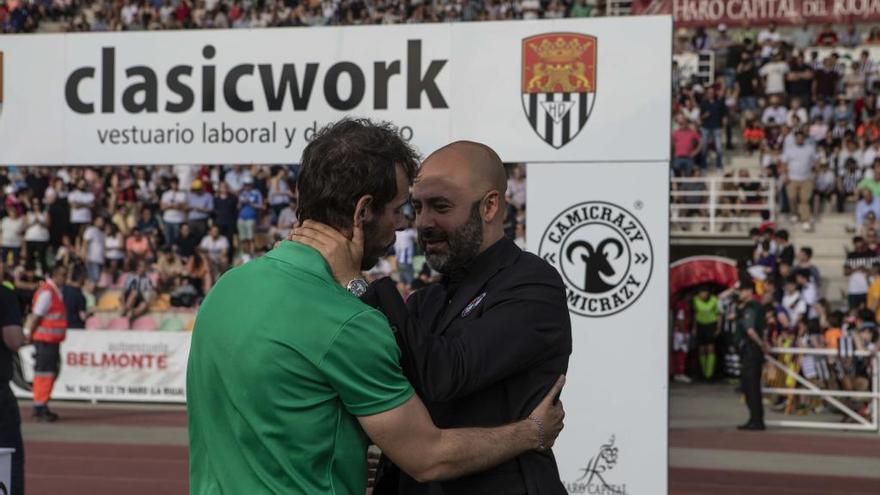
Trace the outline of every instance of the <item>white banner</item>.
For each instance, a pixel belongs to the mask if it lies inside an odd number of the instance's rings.
[[[667,389],[668,225],[669,169],[667,161],[650,163],[541,164],[528,167],[527,216],[529,250],[538,254],[559,270],[566,285],[572,325],[573,349],[562,399],[566,409],[566,428],[554,447],[562,480],[570,493],[648,495],[667,493]]]
[[[457,139],[477,140],[494,147],[505,161],[645,161],[667,156],[670,101],[671,21],[667,16],[638,18],[313,28],[107,33],[0,37],[0,86],[0,163],[17,164],[296,163],[317,128],[348,115],[390,121],[424,154]]]
[[[61,344],[61,370],[51,397],[60,399],[147,402],[164,402],[185,403],[186,368],[191,336],[190,332],[108,331],[68,331],[66,340]],[[32,345],[19,350],[24,378],[27,384],[12,382],[12,388],[18,397],[31,398],[28,384],[32,382],[34,361]]]

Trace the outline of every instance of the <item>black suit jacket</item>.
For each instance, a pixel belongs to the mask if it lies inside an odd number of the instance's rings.
[[[535,255],[523,251],[506,237],[479,255],[468,273],[451,294],[448,283],[433,284],[413,294],[405,305],[390,278],[374,282],[363,300],[383,311],[395,331],[402,353],[401,363],[405,373],[424,402],[436,425],[442,428],[499,426],[527,418],[559,376],[566,372],[571,351],[571,332],[564,285],[557,271]],[[419,484],[401,472],[398,490],[400,494],[493,495],[528,495],[566,494],[552,453],[529,452],[485,472],[442,483]]]

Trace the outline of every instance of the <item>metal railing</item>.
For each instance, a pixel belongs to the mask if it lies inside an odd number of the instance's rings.
[[[869,391],[838,390],[824,389],[806,379],[796,370],[770,356],[766,356],[768,362],[792,379],[803,388],[762,388],[763,395],[804,396],[819,397],[833,408],[851,419],[853,423],[801,420],[786,420],[764,421],[769,425],[784,427],[880,432],[880,386],[880,374],[877,369],[880,364],[880,352],[871,352],[857,349],[851,356],[871,359]],[[837,349],[794,348],[771,348],[771,353],[779,355],[812,356],[840,358]],[[839,399],[859,399],[868,400],[869,419],[864,417],[848,405],[841,402]]]
[[[670,224],[673,235],[685,234],[714,235],[726,232],[744,234],[751,227],[760,225],[763,221],[761,213],[767,211],[769,221],[776,221],[776,180],[772,178],[672,178],[671,182],[670,213]],[[756,192],[739,189],[739,185],[759,183],[760,187]],[[694,202],[689,202],[687,198],[695,198]]]

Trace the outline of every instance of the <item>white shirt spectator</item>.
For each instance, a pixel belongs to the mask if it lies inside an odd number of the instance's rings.
[[[526,180],[517,180],[512,178],[507,181],[508,188],[507,191],[507,195],[511,204],[513,204],[516,208],[521,209],[526,201]]]
[[[759,74],[766,78],[766,84],[765,91],[767,95],[778,94],[785,94],[785,77],[789,71],[789,67],[787,63],[782,61],[778,62],[771,62],[766,64],[759,70]]]
[[[796,116],[799,120],[799,125],[805,125],[808,121],[808,114],[805,108],[801,107],[796,109],[792,108],[787,113],[786,124],[791,127],[795,126],[794,121]]]
[[[838,169],[842,170],[846,167],[846,162],[851,158],[855,160],[856,164],[861,165],[864,160],[862,151],[858,148],[851,150],[847,147],[844,147],[838,154]]]
[[[74,190],[68,194],[68,200],[71,204],[70,217],[71,223],[78,224],[87,224],[92,222],[92,208],[95,202],[95,197],[93,193],[89,191]],[[74,204],[83,206],[73,206]]]
[[[863,152],[862,156],[862,160],[860,164],[861,168],[868,168],[872,167],[874,162],[876,158],[880,157],[880,149],[877,148],[880,147],[880,144],[876,144],[869,147]]]
[[[125,258],[124,245],[124,241],[122,237],[106,236],[105,243],[105,257],[110,260],[122,260]]]
[[[23,236],[25,229],[25,218],[20,216],[14,219],[8,216],[0,220],[0,246],[10,248],[21,248],[23,241]]]
[[[105,235],[102,229],[94,226],[87,227],[83,236],[83,240],[86,246],[86,260],[87,262],[104,264],[105,258]]]
[[[415,253],[415,249],[417,237],[417,231],[413,228],[408,228],[404,230],[396,232],[396,238],[394,248],[396,257],[398,264],[412,264]]]
[[[781,106],[770,106],[766,107],[762,115],[762,123],[766,125],[770,123],[771,117],[776,124],[780,125],[786,121],[788,111],[786,107],[779,105]]]
[[[781,40],[781,36],[779,32],[775,30],[771,31],[768,27],[759,32],[757,42],[762,45],[767,41],[775,43]]]
[[[807,311],[807,305],[799,292],[795,291],[795,292],[785,294],[782,299],[782,305],[788,314],[789,320],[792,324],[790,326],[794,327],[796,323]]]
[[[869,286],[867,275],[863,270],[853,270],[848,279],[848,293],[854,295],[867,294]]]
[[[222,257],[229,249],[229,244],[227,238],[221,235],[214,239],[210,235],[206,235],[200,243],[199,248],[207,253],[210,260],[216,263],[220,263],[222,261]]]
[[[807,142],[799,146],[795,142],[790,146],[786,146],[783,152],[782,161],[788,166],[788,176],[790,180],[798,181],[809,180],[812,178],[813,168],[817,158],[814,146]]]
[[[167,190],[162,196],[161,201],[163,204],[176,205],[187,205],[187,195],[185,192],[178,190],[179,191]],[[186,219],[186,212],[182,209],[174,207],[163,211],[163,221],[175,224],[182,224]]]
[[[48,223],[48,214],[44,212],[28,212],[26,216],[26,223],[28,226],[26,230],[24,238],[26,242],[48,242],[50,239],[50,234],[47,227]]]

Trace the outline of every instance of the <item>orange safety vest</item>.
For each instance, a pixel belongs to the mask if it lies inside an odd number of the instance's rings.
[[[60,343],[65,340],[67,327],[66,312],[66,308],[58,288],[54,284],[46,282],[42,282],[33,297],[32,306],[35,306],[41,292],[45,291],[49,291],[51,295],[51,303],[47,314],[40,318],[31,340],[48,343]]]

